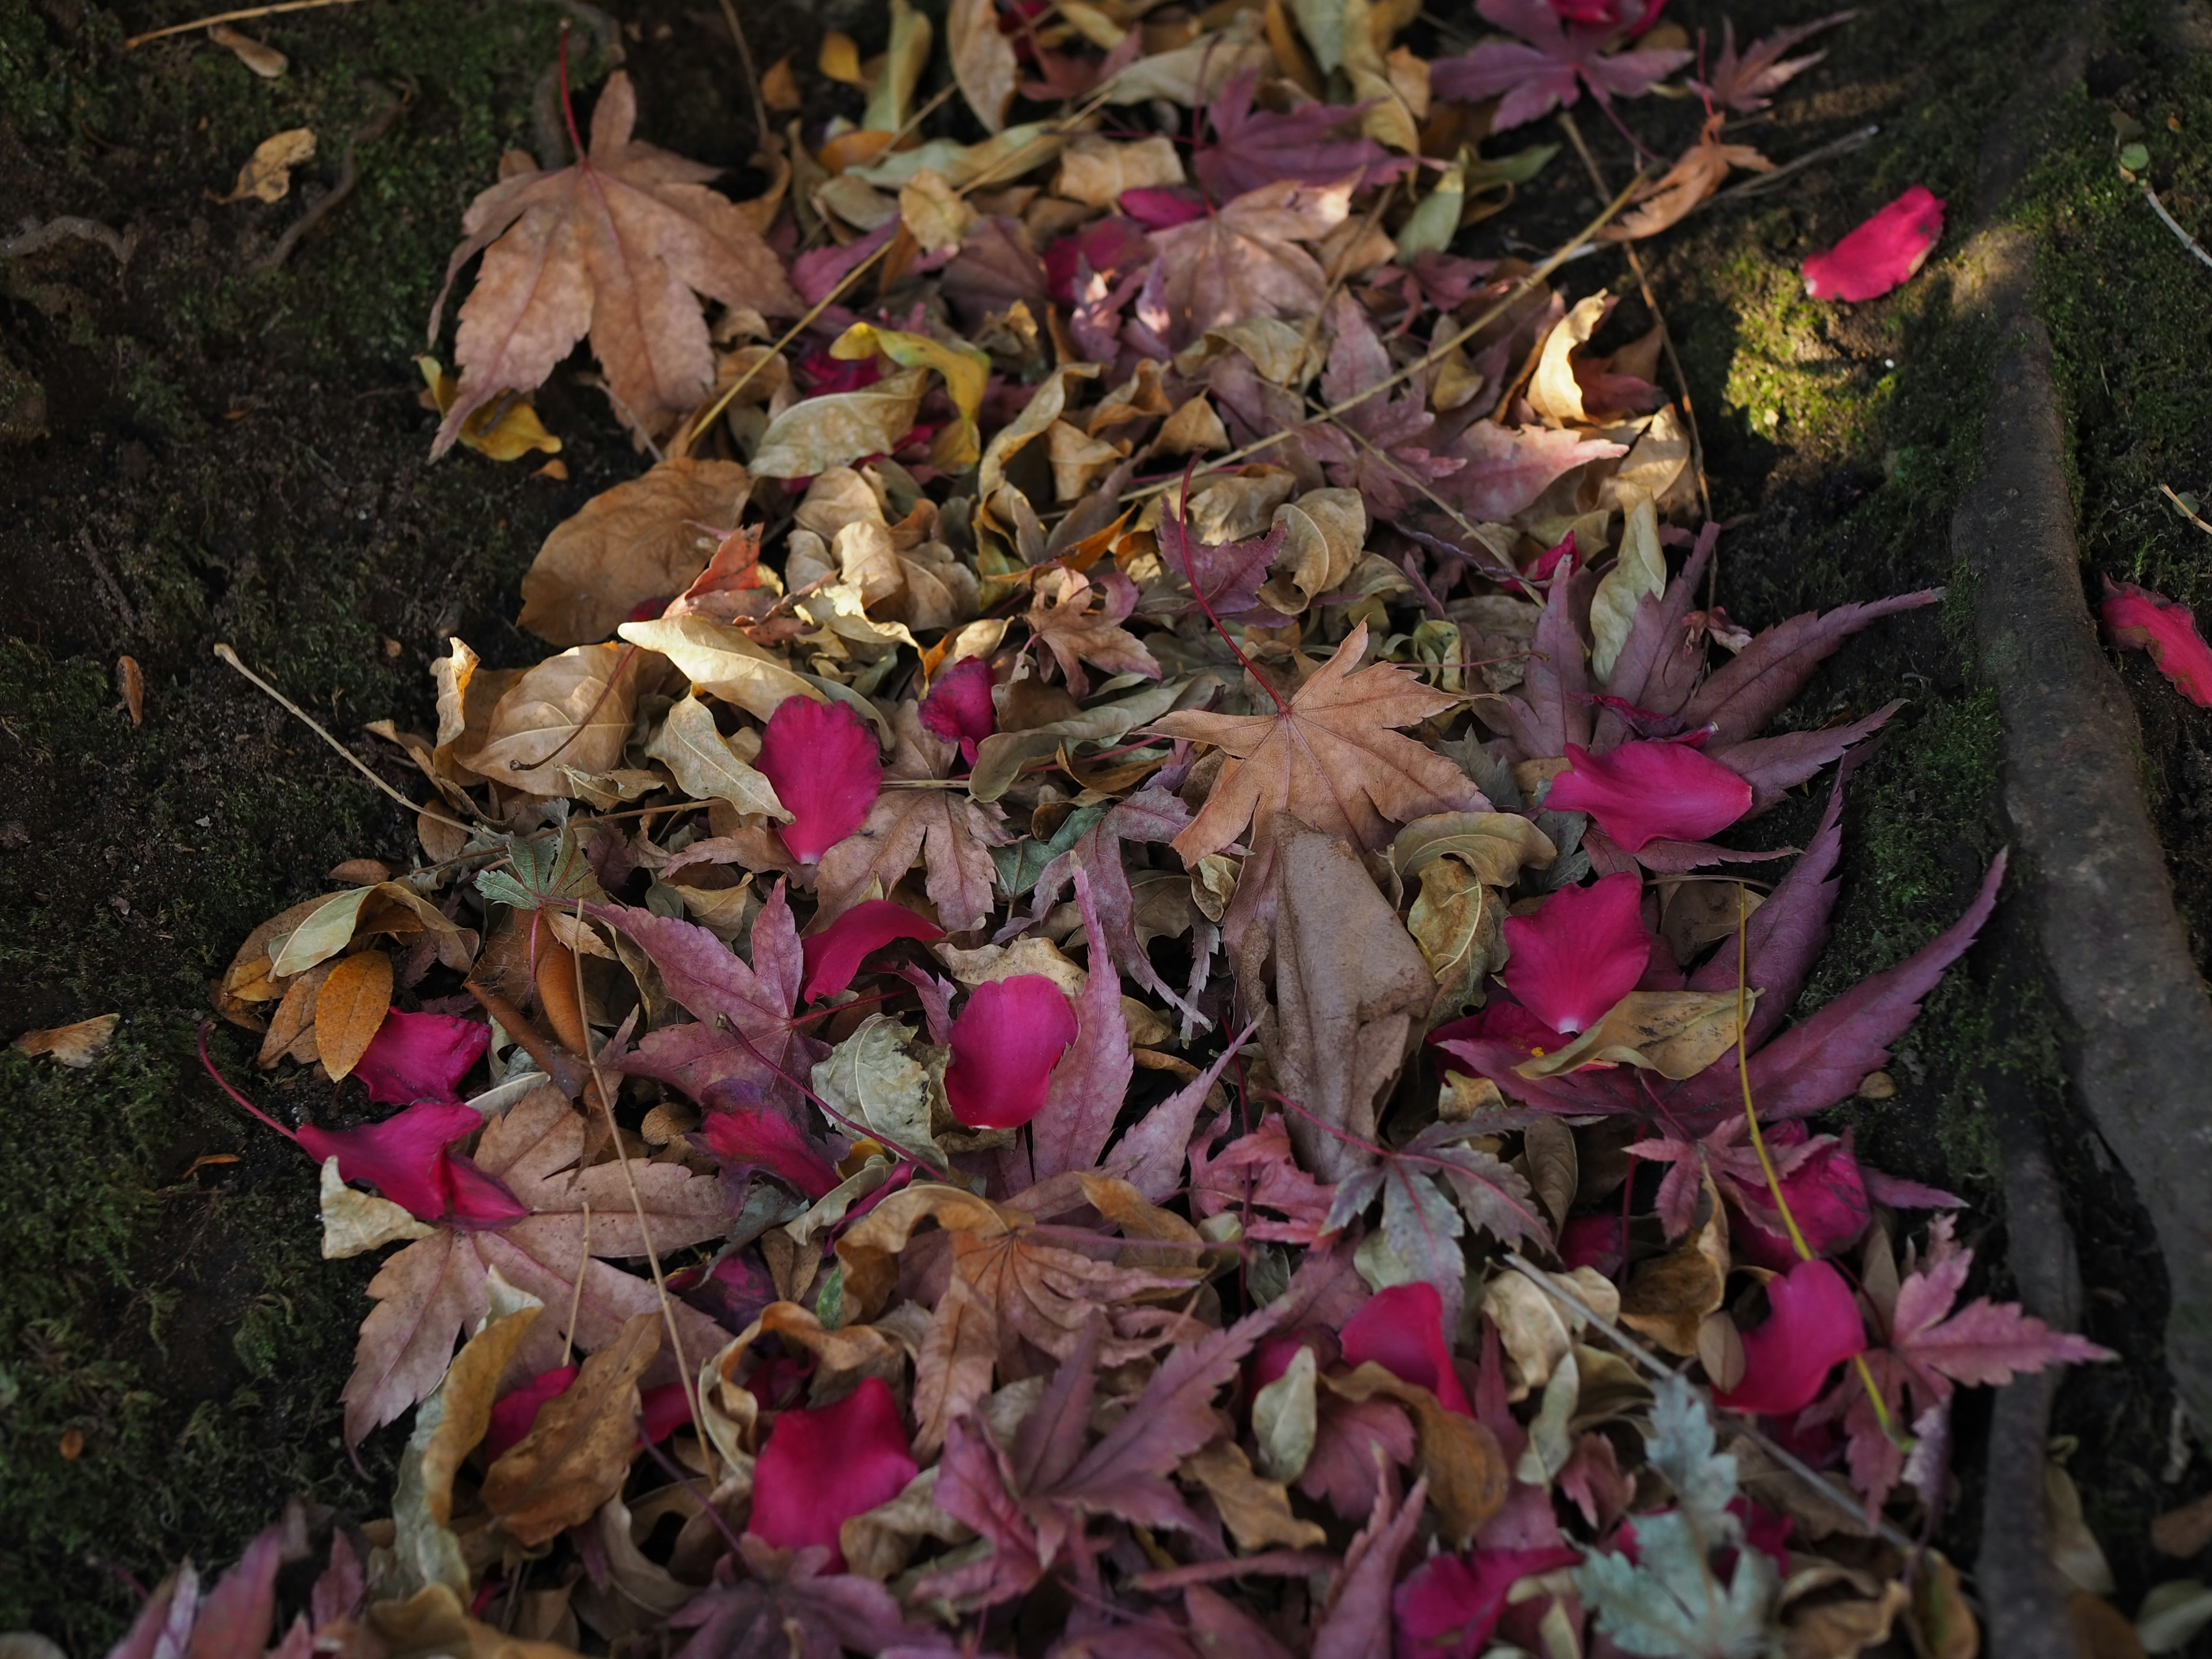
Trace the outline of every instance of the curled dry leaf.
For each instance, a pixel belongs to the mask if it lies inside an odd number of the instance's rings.
[[[121,1016],[108,1013],[58,1027],[27,1032],[12,1041],[10,1047],[28,1055],[50,1057],[63,1066],[75,1069],[88,1068],[108,1047]]]
[[[642,475],[595,496],[548,537],[522,580],[521,625],[557,647],[580,646],[603,641],[648,601],[665,603],[684,593],[704,569],[725,535],[736,526],[751,487],[747,470],[737,463],[684,458],[661,463]]]
[[[224,204],[249,199],[274,204],[289,194],[291,170],[312,160],[316,153],[316,136],[310,129],[301,128],[282,131],[261,142],[240,170],[230,193],[213,198]]]

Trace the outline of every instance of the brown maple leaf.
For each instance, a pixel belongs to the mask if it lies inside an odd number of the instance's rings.
[[[698,403],[714,382],[716,360],[696,293],[768,315],[797,316],[804,308],[775,258],[738,205],[704,186],[720,170],[632,139],[636,97],[625,72],[614,73],[593,110],[589,151],[567,169],[527,171],[480,193],[463,218],[466,238],[454,252],[430,325],[433,343],[453,276],[476,253],[485,253],[473,290],[462,307],[455,349],[462,382],[434,441],[433,458],[449,448],[470,415],[501,392],[534,390],[586,331],[620,413],[633,425],[651,431]]]
[[[1158,680],[1163,671],[1148,649],[1121,625],[1134,610],[1138,596],[1134,583],[1118,572],[1107,572],[1096,581],[1070,568],[1041,576],[1025,619],[1038,641],[1048,649],[1062,670],[1069,691],[1079,699],[1089,695],[1089,681],[1080,665],[1084,660],[1116,673],[1133,672]]]
[[[1326,296],[1328,281],[1320,264],[1299,242],[1319,240],[1339,225],[1348,213],[1352,179],[1318,188],[1292,178],[1245,193],[1206,217],[1156,233],[1152,240],[1159,257],[1159,295],[1171,343],[1184,344],[1210,328],[1257,318],[1293,315],[1318,309]]]
[[[667,461],[594,497],[549,535],[520,584],[524,604],[519,624],[558,647],[605,641],[643,602],[674,599],[701,575],[745,503],[751,484],[745,467],[733,462],[684,458]]]
[[[554,1310],[526,1337],[514,1364],[526,1375],[557,1365],[574,1302],[575,1347],[591,1352],[614,1340],[629,1318],[661,1309],[653,1282],[595,1258],[639,1258],[649,1247],[662,1253],[719,1236],[726,1225],[728,1203],[720,1182],[675,1164],[633,1160],[630,1166],[647,1224],[641,1231],[623,1170],[613,1161],[579,1170],[588,1125],[556,1088],[538,1088],[486,1127],[475,1159],[534,1212],[501,1231],[462,1232],[442,1227],[386,1259],[368,1289],[378,1304],[364,1322],[345,1390],[345,1437],[349,1445],[428,1395],[447,1369],[458,1336],[485,1316],[490,1269]],[[723,1344],[719,1325],[684,1304],[671,1304],[686,1358],[693,1366]],[[643,1379],[649,1384],[677,1378],[676,1355],[664,1352]]]
[[[1273,714],[1243,717],[1186,710],[1155,720],[1152,731],[1221,748],[1228,757],[1201,811],[1171,843],[1188,867],[1230,845],[1249,825],[1255,826],[1250,849],[1225,926],[1233,944],[1268,900],[1274,854],[1273,823],[1279,812],[1372,852],[1388,844],[1389,825],[1438,811],[1485,809],[1483,795],[1455,763],[1395,730],[1450,710],[1459,701],[1386,664],[1358,668],[1369,636],[1364,622],[1354,627],[1332,658]]]
[[[1709,117],[1697,142],[1686,150],[1668,173],[1642,191],[1639,206],[1600,234],[1607,240],[1628,240],[1652,235],[1674,225],[1719,188],[1731,167],[1759,172],[1771,172],[1775,165],[1753,147],[1720,143],[1723,118],[1717,113]]]
[[[894,720],[897,746],[884,769],[885,786],[859,830],[824,851],[817,866],[817,925],[825,925],[878,886],[887,895],[920,857],[927,863],[925,889],[947,932],[961,932],[978,925],[991,912],[996,868],[988,849],[1012,841],[1000,823],[997,808],[976,802],[963,788],[927,787],[943,777],[957,750],[921,727],[914,702],[900,708]],[[896,787],[898,780],[924,787]]]

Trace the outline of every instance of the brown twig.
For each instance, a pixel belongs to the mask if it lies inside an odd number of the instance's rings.
[[[0,240],[0,258],[28,256],[67,238],[96,241],[106,247],[120,264],[127,264],[136,247],[138,234],[135,228],[121,234],[96,221],[76,216],[59,216],[41,224],[28,220],[15,236]]]
[[[217,25],[264,16],[323,8],[333,4],[354,3],[354,0],[280,0],[279,3],[265,4],[204,16],[186,22],[164,27],[126,39],[122,44],[127,51],[153,40]]]
[[[720,0],[720,7],[742,63],[756,118],[757,143],[764,146],[771,131],[756,64],[750,49],[749,42],[732,0]]]
[[[2168,486],[2161,483],[2158,487],[2160,491],[2185,519],[2209,535],[2212,535],[2212,525],[2187,506],[2182,498]]]

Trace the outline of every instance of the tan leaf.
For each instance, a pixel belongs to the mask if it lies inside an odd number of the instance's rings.
[[[1620,1322],[1680,1356],[1698,1354],[1703,1321],[1721,1306],[1730,1263],[1726,1211],[1709,1176],[1699,1200],[1700,1219],[1684,1244],[1670,1254],[1638,1262],[1620,1293]]]
[[[1215,214],[1154,234],[1153,243],[1163,264],[1163,300],[1180,327],[1179,340],[1194,339],[1208,329],[1254,318],[1302,315],[1319,309],[1327,294],[1327,276],[1313,255],[1297,244],[1322,238],[1346,216],[1351,192],[1350,182],[1319,188],[1292,179],[1262,186],[1232,201]]]
[[[317,1048],[323,1066],[333,1082],[344,1079],[359,1061],[389,1013],[394,976],[391,957],[382,950],[367,949],[343,958],[334,966],[317,993],[313,1016]]]
[[[260,143],[240,171],[231,193],[214,199],[221,203],[232,203],[250,198],[270,204],[283,199],[290,191],[290,170],[312,160],[316,151],[316,136],[311,130],[302,128],[282,131]]]
[[[120,1018],[119,1014],[106,1014],[58,1027],[31,1031],[16,1038],[9,1046],[27,1054],[49,1056],[64,1066],[77,1070],[89,1067],[107,1048]]]
[[[1511,1484],[1510,1472],[1495,1435],[1482,1422],[1443,1407],[1430,1390],[1402,1381],[1371,1360],[1344,1376],[1324,1376],[1321,1382],[1339,1397],[1359,1402],[1381,1395],[1412,1407],[1419,1439],[1419,1471],[1427,1483],[1429,1500],[1436,1507],[1444,1537],[1461,1547],[1504,1506]]]
[[[549,534],[523,580],[520,625],[559,647],[590,644],[607,639],[641,601],[681,596],[704,569],[725,532],[736,526],[751,488],[748,471],[735,462],[686,458],[663,462],[644,474],[598,495]]]
[[[422,1471],[427,1512],[439,1526],[451,1525],[453,1480],[468,1455],[484,1437],[501,1382],[520,1344],[544,1309],[542,1304],[527,1304],[493,1320],[464,1345],[438,1391],[443,1413],[422,1453]]]
[[[1255,1474],[1243,1449],[1231,1442],[1219,1441],[1182,1462],[1180,1474],[1205,1488],[1240,1551],[1248,1553],[1273,1547],[1296,1549],[1309,1547],[1326,1541],[1327,1530],[1311,1521],[1300,1520],[1291,1512],[1285,1485]]]
[[[915,425],[915,415],[930,379],[927,369],[908,368],[857,391],[817,396],[795,403],[770,422],[750,462],[755,476],[779,478],[809,477],[870,455],[890,453]]]
[[[1482,1000],[1484,979],[1504,963],[1506,954],[1502,942],[1503,899],[1498,891],[1484,885],[1467,866],[1449,858],[1437,860],[1420,874],[1420,890],[1407,918],[1406,926],[1427,960],[1436,981],[1435,1013],[1447,1018]]]
[[[320,1178],[319,1208],[323,1231],[321,1253],[325,1260],[343,1259],[366,1253],[390,1243],[422,1238],[435,1231],[432,1224],[418,1220],[402,1206],[383,1197],[350,1188],[339,1176],[336,1155],[324,1160]]]
[[[1418,878],[1438,860],[1451,859],[1464,864],[1484,885],[1511,887],[1522,868],[1547,869],[1557,856],[1553,844],[1531,820],[1515,813],[1471,811],[1431,815],[1408,823],[1394,839],[1389,850],[1392,866],[1402,879]]]
[[[1287,1121],[1302,1165],[1324,1181],[1340,1181],[1372,1160],[1345,1138],[1372,1145],[1376,1136],[1378,1109],[1425,1028],[1435,989],[1428,963],[1352,848],[1334,835],[1313,830],[1285,813],[1277,815],[1271,833],[1279,888],[1273,942],[1276,978],[1276,1007],[1265,1039],[1285,1094],[1303,1108]]]
[[[210,40],[231,52],[252,73],[264,79],[281,78],[289,64],[285,54],[224,24],[216,24],[209,30]]]
[[[694,696],[688,695],[671,707],[662,724],[645,746],[645,755],[666,763],[682,790],[695,800],[722,799],[743,812],[766,814],[780,821],[789,821],[793,815],[782,806],[769,779],[744,761],[719,732],[712,712]]]
[[[639,1379],[661,1346],[661,1319],[656,1312],[642,1312],[629,1318],[613,1343],[586,1359],[574,1382],[541,1409],[531,1432],[490,1465],[481,1495],[498,1525],[526,1548],[544,1544],[571,1525],[580,1524],[617,1493],[638,1449]]]
[[[623,623],[618,631],[622,639],[665,656],[690,678],[695,689],[735,705],[764,722],[787,696],[801,696],[825,702],[824,693],[792,669],[780,657],[756,644],[741,630],[697,615]]]
[[[1001,131],[1018,82],[1018,65],[1013,41],[1000,31],[998,10],[993,0],[953,0],[947,15],[947,42],[955,76],[967,102],[988,133]]]
[[[527,670],[503,695],[490,715],[484,744],[458,758],[473,772],[505,787],[546,796],[570,796],[575,788],[562,768],[592,775],[619,768],[634,715],[639,677],[637,655],[611,643],[573,647]]]
[[[1558,1075],[1592,1062],[1632,1065],[1675,1080],[1695,1076],[1735,1047],[1738,1032],[1738,994],[1733,989],[1723,992],[1632,992],[1589,1029],[1565,1048],[1523,1063],[1516,1072],[1532,1079]],[[1754,988],[1743,998],[1744,1014],[1756,1004],[1759,993]]]
[[[1658,598],[1667,586],[1667,569],[1659,539],[1656,506],[1650,496],[1638,493],[1626,501],[1622,544],[1619,556],[1599,585],[1591,600],[1592,647],[1589,661],[1590,673],[1601,683],[1609,680],[1611,671],[1625,645],[1644,598]]]
[[[718,171],[633,139],[636,94],[625,72],[615,71],[595,105],[588,154],[568,168],[520,173],[481,193],[463,216],[466,237],[449,262],[448,280],[478,251],[485,252],[474,289],[462,308],[455,354],[463,375],[460,394],[440,426],[433,455],[451,446],[468,415],[503,391],[533,391],[586,332],[623,419],[651,432],[700,402],[714,380],[714,354],[696,294],[777,316],[797,316],[805,307],[738,204],[705,187]]]
[[[1047,433],[1048,453],[1054,476],[1055,498],[1063,504],[1079,500],[1092,483],[1123,459],[1128,445],[1118,446],[1088,435],[1065,420],[1055,422]]]
[[[1180,185],[1186,176],[1173,140],[1158,136],[1132,143],[1118,143],[1093,134],[1078,137],[1062,155],[1053,187],[1054,194],[1096,208],[1115,210],[1122,193],[1127,190]]]
[[[1674,225],[1717,190],[1731,167],[1770,173],[1775,165],[1753,147],[1720,143],[1723,116],[1717,112],[1709,117],[1697,141],[1684,152],[1667,173],[1642,189],[1639,205],[1599,234],[1605,240],[1627,240],[1652,235]]]
[[[1097,584],[1081,573],[1063,568],[1045,573],[1037,581],[1025,619],[1036,639],[1046,647],[1060,666],[1071,694],[1080,699],[1089,694],[1089,681],[1079,664],[1087,661],[1115,673],[1135,673],[1158,679],[1163,671],[1148,649],[1121,625],[1133,611],[1137,596],[1133,582],[1110,570]]]
[[[887,783],[860,830],[826,851],[817,865],[817,925],[828,922],[877,889],[888,895],[920,857],[926,865],[925,889],[945,931],[956,933],[978,925],[990,912],[997,869],[988,849],[1012,842],[993,809],[957,787],[889,787],[895,781],[928,784],[938,769],[928,758],[932,750],[948,752],[941,743],[921,731],[909,703],[899,711],[898,744],[884,770]]]
[[[144,716],[144,678],[143,670],[134,657],[125,654],[117,658],[116,676],[118,689],[134,728],[143,726]]]
[[[897,197],[897,216],[909,235],[925,254],[957,251],[978,220],[976,211],[936,173],[925,169],[900,188]]]
[[[1312,1456],[1318,1432],[1317,1364],[1312,1347],[1301,1344],[1283,1374],[1255,1393],[1251,1411],[1254,1439],[1259,1451],[1259,1470],[1269,1479],[1285,1481],[1297,1480]]]
[[[1609,296],[1601,291],[1577,303],[1547,335],[1526,395],[1532,407],[1550,428],[1590,424],[1583,405],[1581,386],[1574,373],[1574,354],[1586,345],[1609,308]]]
[[[846,1520],[840,1528],[840,1544],[848,1572],[881,1582],[902,1571],[924,1539],[957,1546],[975,1538],[973,1530],[945,1512],[933,1498],[938,1470],[933,1467],[921,1470],[899,1495],[886,1504]]]

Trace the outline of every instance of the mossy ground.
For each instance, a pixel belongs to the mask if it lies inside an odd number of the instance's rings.
[[[134,1602],[123,1573],[149,1582],[181,1553],[220,1563],[293,1492],[372,1513],[388,1492],[387,1445],[372,1438],[358,1474],[337,1447],[336,1406],[369,1267],[317,1258],[313,1180],[302,1160],[224,1102],[191,1053],[210,979],[251,925],[305,893],[341,858],[406,855],[407,825],[326,750],[207,656],[226,637],[347,738],[372,717],[426,720],[428,661],[457,631],[496,663],[530,654],[510,625],[514,579],[546,528],[637,465],[586,394],[559,377],[538,401],[574,476],[558,484],[459,453],[431,469],[410,363],[463,207],[509,144],[531,142],[531,93],[553,51],[559,12],[520,0],[387,0],[251,25],[294,60],[287,78],[265,83],[200,37],[122,52],[122,35],[194,11],[0,0],[0,222],[76,212],[143,233],[127,270],[86,242],[9,264],[0,298],[0,969],[14,994],[5,1033],[113,1010],[126,1020],[109,1055],[82,1074],[0,1051],[0,1629],[27,1624],[96,1651]],[[1948,582],[1950,601],[1871,629],[1825,669],[1784,722],[1802,726],[1910,699],[1851,784],[1842,905],[1809,1005],[1903,957],[1954,916],[2004,833],[1994,808],[2000,739],[1992,698],[1975,677],[1948,516],[1980,441],[1979,394],[1993,343],[1956,315],[1943,259],[1891,299],[1849,308],[1806,301],[1796,265],[1910,183],[1928,183],[1966,224],[1983,131],[2068,12],[2055,2],[1876,0],[1747,137],[1783,160],[1873,121],[1881,137],[1756,204],[1712,209],[1656,249],[1651,274],[1686,362],[1724,538],[1720,602],[1754,627],[1809,607]],[[2064,371],[2090,560],[2194,602],[2212,600],[2212,546],[2156,496],[2155,483],[2212,495],[2212,282],[2112,169],[2112,106],[2142,122],[2156,185],[2186,224],[2212,226],[2212,70],[2172,58],[2148,13],[2120,8],[2085,96],[2053,112],[2047,158],[2010,210],[2043,237],[2045,301]],[[1897,1097],[1852,1114],[1875,1160],[1997,1207],[1983,1094],[1999,1076],[2062,1108],[2056,1031],[2033,990],[1981,957],[1938,992],[1897,1058]],[[620,6],[653,137],[733,167],[750,149],[735,60],[707,9]],[[2064,1425],[2099,1444],[2090,1512],[2131,1594],[2144,1583],[2146,1519],[2179,1494],[2160,1486],[2164,1401],[2142,1364],[2069,1383]],[[2151,776],[2200,951],[2212,937],[2211,730],[2134,659]],[[2086,1154],[2068,1164],[2095,1337],[2141,1356],[2158,1322],[2124,1191]],[[410,99],[391,133],[360,151],[361,187],[276,272],[251,267],[340,165],[346,135],[389,91]],[[301,125],[322,142],[289,201],[213,204],[260,138]],[[1731,7],[1743,39],[1827,9],[1791,0]],[[125,651],[147,669],[147,725],[125,719],[110,676]],[[1766,821],[1775,841],[1802,841],[1820,810],[1811,796]],[[1636,124],[1682,143],[1698,112],[1643,105]],[[214,1054],[234,1079],[249,1076],[252,1039],[219,1028]],[[1583,128],[1618,179],[1627,152],[1594,115]],[[1677,8],[1717,35],[1722,6]]]

